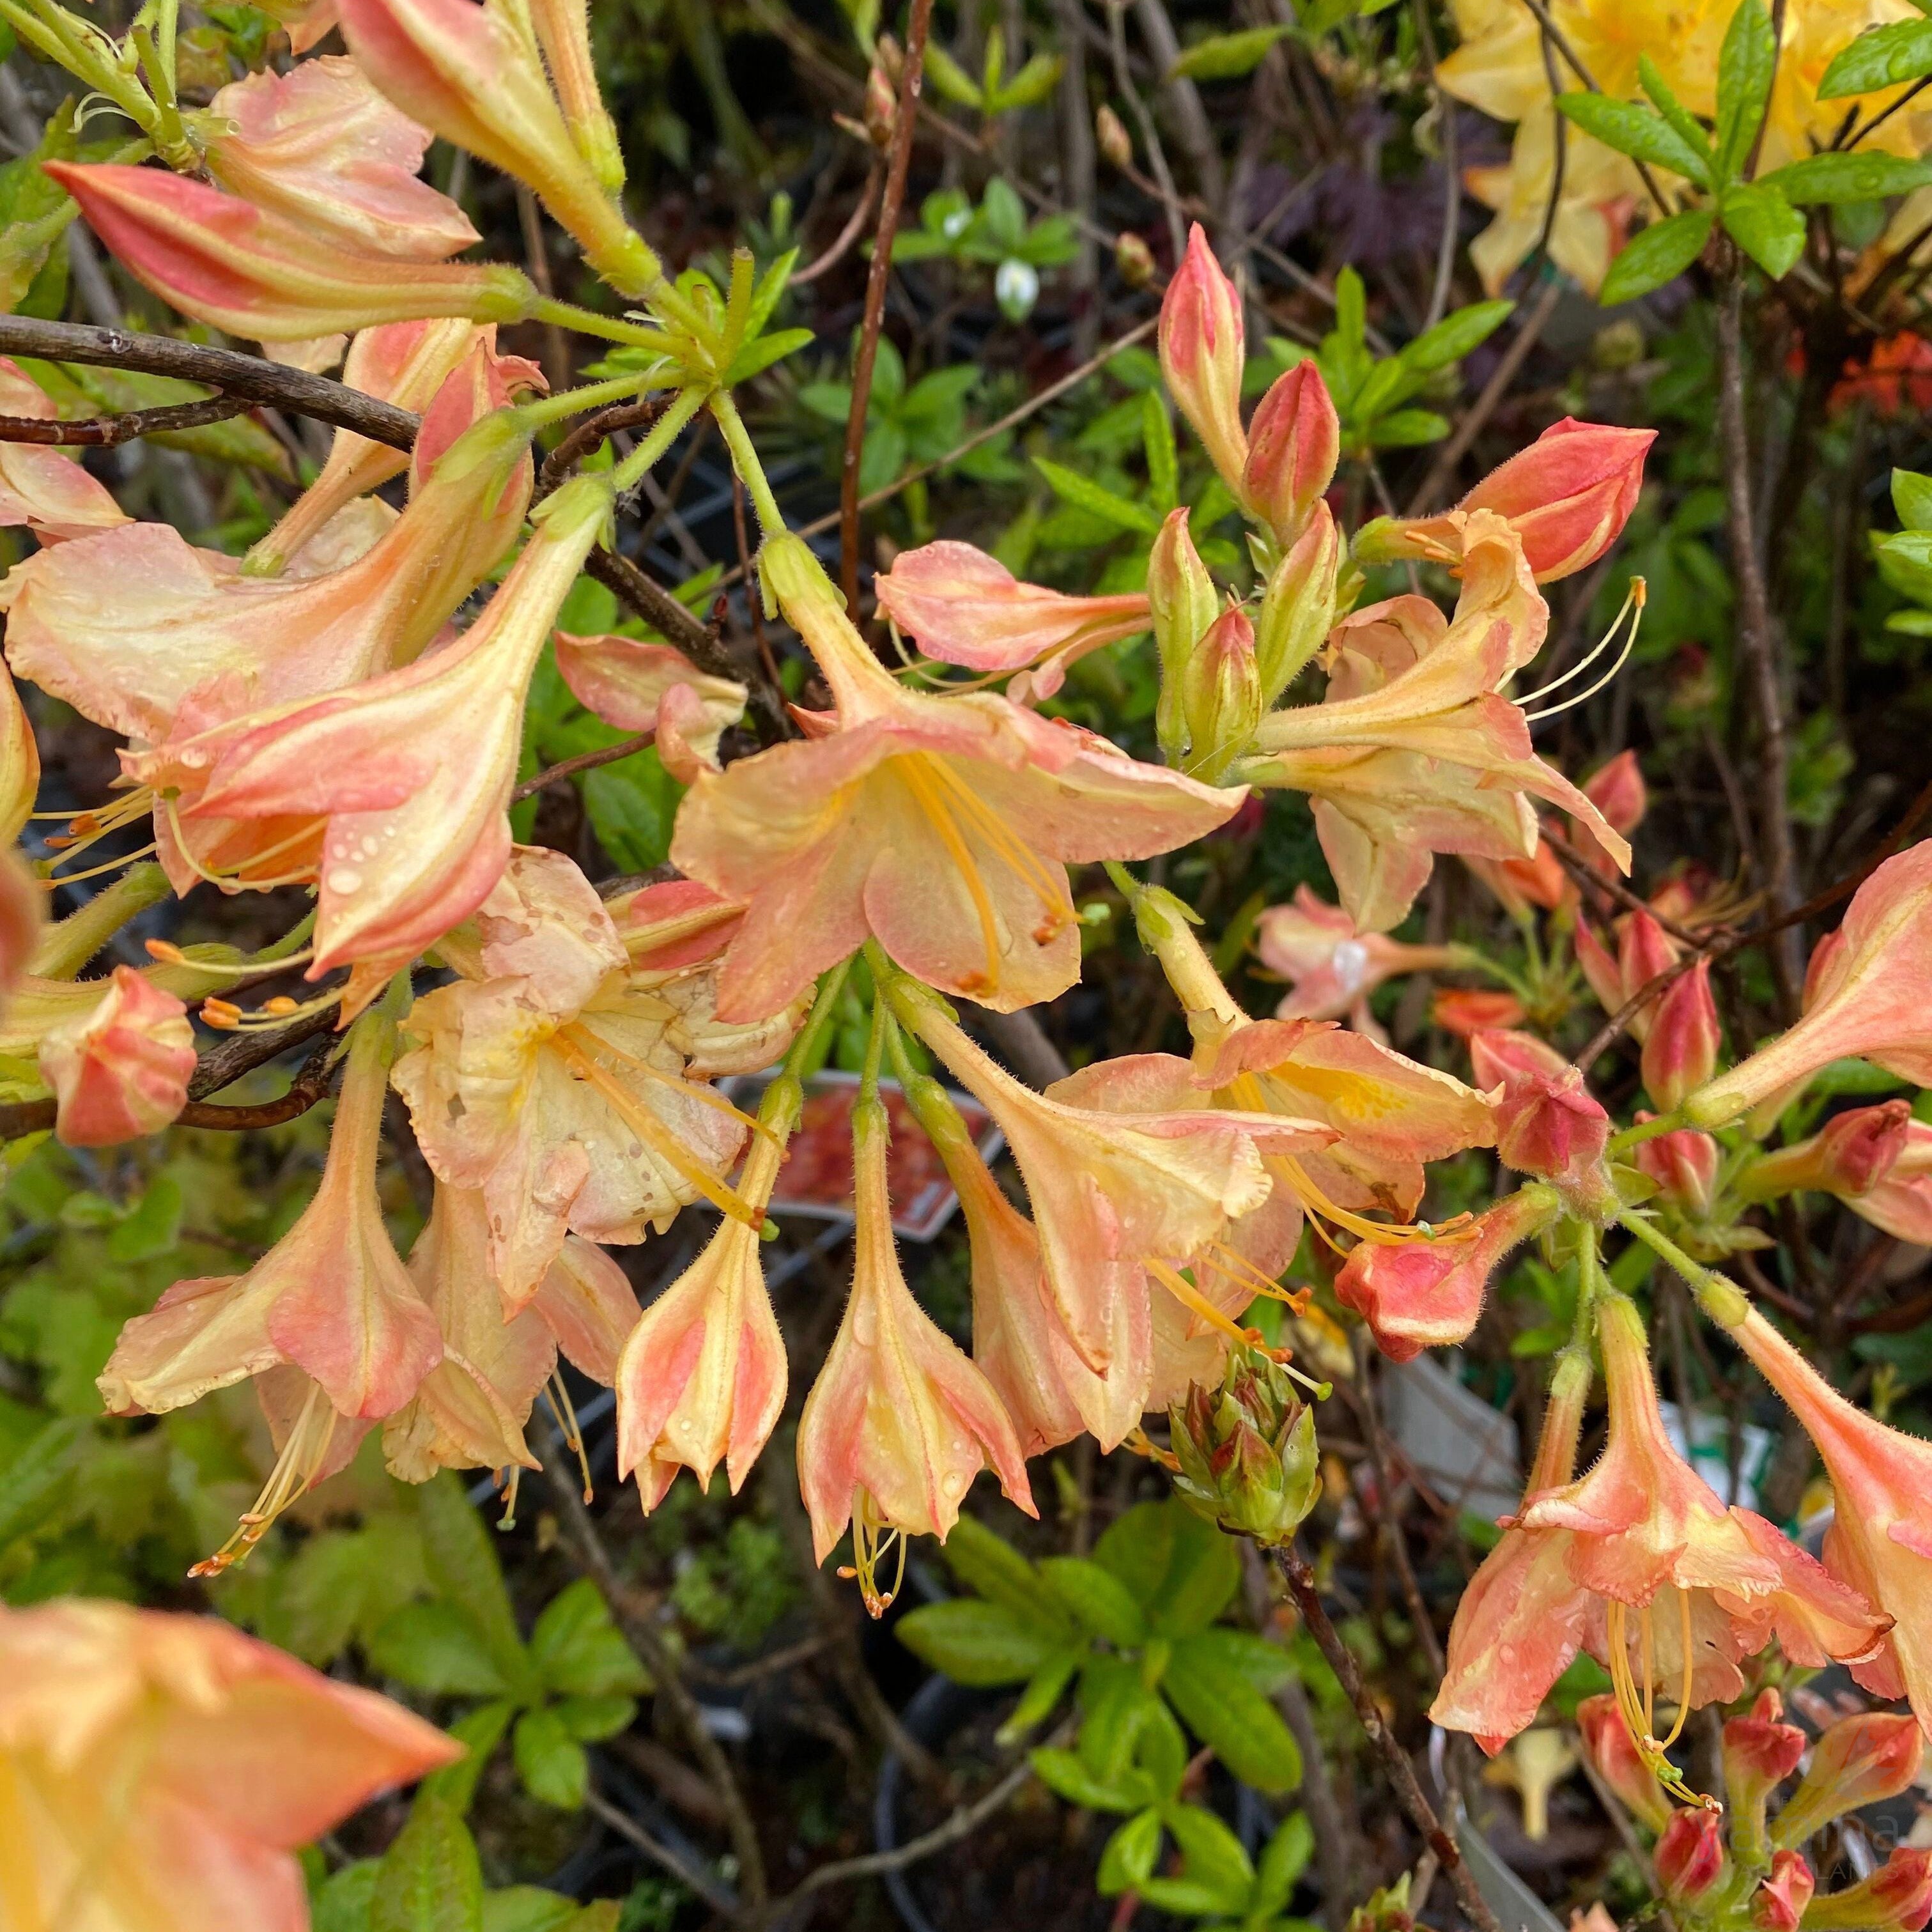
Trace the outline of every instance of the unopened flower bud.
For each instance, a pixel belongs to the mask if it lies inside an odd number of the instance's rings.
[[[1816,1876],[1807,1861],[1797,1852],[1785,1850],[1774,1853],[1768,1874],[1762,1882],[1752,1904],[1752,1921],[1761,1932],[1796,1932],[1816,1888]]]
[[[1797,1768],[1810,1740],[1802,1729],[1782,1721],[1783,1700],[1774,1688],[1763,1691],[1748,1713],[1725,1723],[1722,1733],[1722,1759],[1730,1811],[1732,1849],[1746,1864],[1761,1867],[1766,1862],[1765,1812],[1771,1793]]]
[[[1497,1155],[1506,1166],[1555,1182],[1574,1214],[1595,1220],[1611,1210],[1616,1198],[1604,1162],[1611,1124],[1604,1108],[1586,1090],[1582,1074],[1532,1036],[1520,1034],[1477,1034],[1470,1043],[1478,1085],[1503,1087],[1495,1108]]]
[[[1152,251],[1142,236],[1130,231],[1123,231],[1116,239],[1114,265],[1124,284],[1131,290],[1146,286],[1154,278],[1157,267]]]
[[[1240,387],[1244,368],[1245,326],[1238,292],[1216,260],[1198,224],[1192,226],[1184,261],[1168,286],[1161,309],[1158,337],[1160,360],[1171,394],[1197,433],[1228,489],[1239,495],[1249,449],[1240,416]]]
[[[1772,1838],[1778,1845],[1797,1846],[1834,1819],[1865,1805],[1898,1796],[1910,1787],[1918,1777],[1924,1739],[1918,1723],[1910,1712],[1875,1712],[1841,1720],[1828,1727],[1817,1740],[1803,1780],[1774,1822]]]
[[[1304,359],[1277,379],[1258,406],[1250,424],[1249,449],[1241,494],[1248,508],[1268,524],[1282,546],[1292,544],[1332,480],[1340,455],[1340,418],[1318,366],[1312,358]]]
[[[1162,753],[1170,764],[1179,764],[1188,746],[1188,728],[1184,693],[1187,669],[1199,644],[1216,619],[1218,601],[1212,580],[1196,549],[1188,529],[1188,512],[1184,506],[1171,512],[1154,542],[1148,559],[1148,594],[1161,670],[1161,688],[1156,712],[1156,729]]]
[[[98,1004],[82,1016],[50,1028],[38,1043],[39,1070],[58,1098],[57,1136],[68,1146],[98,1147],[119,1144],[158,1132],[175,1120],[188,1099],[188,1082],[196,1065],[193,1030],[183,1001],[126,965],[117,966]]]
[[[1622,995],[1610,1010],[1613,1011],[1677,963],[1682,950],[1660,925],[1648,911],[1634,913],[1624,925],[1617,956]],[[1659,1009],[1654,998],[1633,1016],[1629,1030],[1640,1042],[1646,1039]]]
[[[1658,1107],[1670,1111],[1711,1077],[1715,1070],[1720,1034],[1718,1017],[1711,988],[1708,961],[1701,958],[1670,986],[1657,1005],[1642,1050],[1641,1068],[1644,1085]]]
[[[1839,1892],[1815,1896],[1803,1914],[1806,1932],[1920,1932],[1932,1916],[1932,1850],[1900,1846],[1894,1850],[1884,1866],[1863,1882]]]
[[[1632,1814],[1653,1831],[1661,1832],[1670,1820],[1672,1807],[1654,1772],[1640,1753],[1614,1696],[1606,1694],[1585,1699],[1577,1707],[1575,1719],[1583,1750],[1597,1774]]]
[[[1658,1880],[1666,1898],[1674,1904],[1687,1904],[1709,1893],[1723,1876],[1725,1862],[1721,1815],[1718,1812],[1700,1808],[1679,1809],[1672,1814],[1658,1840],[1654,1853]]]
[[[1103,104],[1096,110],[1095,118],[1095,137],[1100,152],[1113,167],[1124,171],[1133,166],[1133,150],[1130,137],[1119,117],[1111,107]]]
[[[1816,1135],[1762,1156],[1739,1176],[1739,1190],[1749,1200],[1763,1201],[1802,1190],[1832,1193],[1842,1198],[1855,1198],[1868,1192],[1890,1174],[1906,1146],[1912,1118],[1910,1102],[1898,1100],[1850,1110],[1834,1116]]]
[[[1270,706],[1321,646],[1334,621],[1336,580],[1341,553],[1339,535],[1327,504],[1317,499],[1301,532],[1270,576],[1260,608],[1255,640],[1264,709]]]
[[[1284,1542],[1308,1514],[1321,1492],[1314,1411],[1300,1399],[1287,1371],[1257,1348],[1233,1347],[1218,1388],[1196,1384],[1169,1411],[1172,1446],[1180,1466],[1174,1486],[1195,1509],[1232,1532],[1268,1545]]]
[[[544,56],[565,120],[577,148],[607,193],[620,194],[626,184],[626,170],[615,127],[603,101],[596,71],[590,37],[587,0],[530,0],[530,17]]]
[[[1626,836],[1635,830],[1642,820],[1648,809],[1647,790],[1635,752],[1626,750],[1608,761],[1582,783],[1581,788],[1614,830]]]
[[[1678,1130],[1640,1142],[1630,1153],[1636,1167],[1657,1185],[1660,1197],[1687,1213],[1700,1216],[1709,1211],[1722,1151],[1712,1136],[1693,1130]],[[1640,1109],[1636,1118],[1640,1124],[1655,1117]]]
[[[868,72],[864,94],[862,117],[866,131],[872,144],[882,151],[890,148],[897,116],[897,88],[882,57],[875,57]]]
[[[1212,783],[1247,746],[1263,708],[1256,658],[1255,632],[1244,609],[1231,604],[1209,628],[1187,662],[1183,674],[1183,708],[1191,747],[1185,769],[1190,776]]]

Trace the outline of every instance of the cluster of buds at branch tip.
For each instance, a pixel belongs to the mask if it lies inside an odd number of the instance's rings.
[[[1219,1387],[1196,1384],[1169,1410],[1174,1487],[1196,1509],[1231,1532],[1268,1546],[1286,1542],[1314,1506],[1321,1488],[1314,1412],[1298,1392],[1292,1372],[1262,1348],[1232,1346]],[[1318,1400],[1328,1393],[1327,1384],[1311,1385]]]

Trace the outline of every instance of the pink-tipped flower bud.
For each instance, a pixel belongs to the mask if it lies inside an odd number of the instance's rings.
[[[1509,1250],[1556,1220],[1562,1205],[1555,1190],[1532,1184],[1509,1196],[1464,1226],[1428,1240],[1390,1244],[1364,1239],[1352,1250],[1335,1282],[1336,1298],[1367,1322],[1380,1350],[1393,1361],[1408,1361],[1427,1347],[1456,1346],[1468,1338],[1481,1312],[1488,1280]]]
[[[1684,1212],[1700,1217],[1709,1211],[1722,1152],[1713,1136],[1696,1130],[1679,1129],[1640,1143],[1631,1152],[1635,1166],[1658,1186],[1660,1197]],[[1640,1109],[1636,1119],[1640,1124],[1655,1117]]]
[[[1682,950],[1649,912],[1634,912],[1624,923],[1618,946],[1618,968],[1622,992],[1618,1006],[1633,998],[1658,977],[1678,964]],[[1658,1006],[1654,998],[1633,1017],[1629,1030],[1640,1042],[1646,1039],[1656,1017]]]
[[[872,143],[882,152],[890,148],[897,117],[898,93],[896,82],[883,58],[875,58],[868,71],[863,101],[863,126]]]
[[[1884,1866],[1863,1882],[1845,1889],[1814,1897],[1803,1916],[1806,1932],[1921,1932],[1932,1915],[1932,1850],[1902,1846],[1894,1849]]]
[[[1679,1809],[1672,1814],[1658,1840],[1653,1855],[1658,1880],[1666,1898],[1674,1904],[1685,1905],[1709,1893],[1721,1879],[1726,1865],[1721,1814],[1700,1808]]]
[[[1874,1712],[1841,1720],[1828,1727],[1817,1741],[1804,1779],[1774,1822],[1773,1841],[1787,1846],[1800,1845],[1832,1820],[1863,1806],[1898,1796],[1915,1784],[1920,1768],[1924,1740],[1918,1720],[1909,1712]]]
[[[1550,1180],[1558,1187],[1574,1214],[1597,1220],[1611,1210],[1616,1198],[1604,1161],[1611,1127],[1605,1109],[1587,1092],[1582,1073],[1531,1036],[1521,1034],[1478,1034],[1470,1043],[1478,1083],[1486,1089],[1500,1083],[1502,1090],[1495,1105],[1497,1154],[1506,1166]]]
[[[1268,578],[1256,626],[1256,649],[1264,709],[1270,706],[1324,644],[1334,623],[1342,545],[1334,518],[1325,502],[1316,501],[1304,527]]]
[[[1901,1099],[1845,1112],[1834,1117],[1817,1133],[1754,1161],[1739,1178],[1739,1191],[1750,1200],[1763,1201],[1799,1190],[1814,1190],[1853,1199],[1865,1194],[1890,1174],[1907,1145],[1912,1119],[1910,1103]]]
[[[1309,358],[1277,378],[1256,410],[1249,430],[1249,448],[1241,493],[1246,506],[1270,526],[1284,548],[1293,543],[1332,481],[1340,452],[1338,415],[1317,364]]]
[[[1613,830],[1627,836],[1640,824],[1648,808],[1647,790],[1636,752],[1628,749],[1611,759],[1583,782],[1581,788]]]
[[[1606,1013],[1616,1013],[1624,1003],[1622,971],[1618,961],[1586,918],[1579,917],[1571,938],[1574,956],[1594,998]]]
[[[1181,762],[1189,742],[1185,692],[1188,670],[1198,646],[1218,616],[1218,600],[1213,580],[1192,543],[1188,526],[1189,510],[1184,506],[1169,514],[1151,546],[1148,560],[1147,591],[1160,666],[1161,682],[1156,713],[1156,733],[1163,755],[1173,765]]]
[[[57,1136],[70,1146],[98,1147],[122,1143],[160,1130],[175,1120],[188,1099],[188,1082],[196,1065],[193,1030],[182,999],[158,987],[131,968],[117,966],[98,1004],[82,1017],[52,1028],[41,1039],[38,1048],[40,1071],[57,1096]]]
[[[1253,626],[1240,605],[1230,605],[1210,626],[1189,658],[1182,675],[1183,711],[1190,743],[1184,770],[1190,776],[1212,784],[1247,746],[1261,715],[1262,704]]]
[[[1514,1028],[1526,1017],[1520,999],[1515,994],[1504,991],[1479,988],[1446,988],[1435,993],[1431,1003],[1432,1023],[1458,1037],[1471,1040],[1478,1033]]]
[[[1655,1775],[1637,1750],[1629,1727],[1613,1695],[1603,1694],[1584,1700],[1577,1707],[1575,1719],[1582,1750],[1597,1774],[1634,1816],[1654,1832],[1661,1832],[1669,1822],[1673,1808]]]
[[[1641,1070],[1645,1087],[1658,1106],[1668,1112],[1706,1081],[1715,1070],[1720,1035],[1718,1016],[1711,988],[1708,961],[1701,958],[1670,986],[1658,1003],[1642,1048]]]
[[[1152,250],[1141,236],[1124,230],[1116,238],[1114,266],[1123,281],[1131,290],[1147,286],[1154,279],[1157,268]]]
[[[1566,417],[1478,484],[1458,507],[1466,512],[1488,509],[1510,520],[1522,542],[1526,559],[1538,583],[1568,576],[1598,560],[1622,531],[1641,490],[1643,463],[1656,431],[1581,423]]]
[[[1133,166],[1133,150],[1131,140],[1118,115],[1109,106],[1103,104],[1096,110],[1095,118],[1096,142],[1100,153],[1111,166],[1124,172]]]
[[[1774,1854],[1768,1876],[1762,1880],[1752,1903],[1752,1920],[1760,1932],[1796,1932],[1816,1889],[1816,1876],[1804,1856],[1795,1851],[1784,1849]]]
[[[1217,262],[1198,224],[1192,226],[1184,260],[1167,287],[1160,314],[1158,340],[1160,360],[1170,393],[1199,436],[1224,482],[1239,495],[1249,449],[1240,417],[1240,388],[1244,366],[1244,326],[1239,294]]]
[[[1810,1739],[1799,1727],[1784,1722],[1782,1698],[1774,1687],[1762,1691],[1749,1712],[1724,1724],[1722,1733],[1722,1757],[1732,1820],[1732,1844],[1739,1858],[1760,1868],[1766,1861],[1765,1811],[1772,1792],[1797,1769]]]

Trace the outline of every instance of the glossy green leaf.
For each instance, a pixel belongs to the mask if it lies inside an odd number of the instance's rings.
[[[1160,1812],[1150,1808],[1130,1817],[1112,1834],[1104,1846],[1094,1882],[1098,1891],[1109,1898],[1138,1887],[1153,1873],[1164,1836]]]
[[[1914,530],[1932,530],[1932,476],[1895,467],[1892,474],[1891,494],[1894,508],[1905,528]]]
[[[1183,52],[1170,70],[1168,79],[1218,80],[1236,78],[1251,72],[1264,58],[1271,47],[1291,30],[1279,25],[1251,28],[1212,36],[1195,43]]]
[[[1004,1605],[980,1599],[961,1598],[921,1606],[908,1613],[896,1626],[898,1639],[921,1658],[958,1683],[988,1688],[1025,1682],[1047,1664],[1062,1648],[1052,1634]]]
[[[1804,250],[1805,230],[1803,218],[1776,189],[1767,185],[1740,184],[1725,190],[1719,210],[1724,228],[1748,256],[1772,279],[1780,279],[1795,265]]]
[[[1618,100],[1599,94],[1579,92],[1560,96],[1557,105],[1565,117],[1582,130],[1621,153],[1668,170],[1706,188],[1711,184],[1711,161],[1707,151],[1688,142],[1681,131],[1658,112],[1636,102]]]
[[[490,1531],[468,1499],[458,1478],[446,1472],[418,1490],[418,1507],[427,1570],[432,1586],[448,1604],[460,1606],[462,1614],[474,1627],[506,1683],[513,1685],[528,1681],[529,1664]]]
[[[1850,203],[1902,196],[1932,182],[1932,166],[1922,161],[1879,152],[1821,153],[1795,161],[1758,178],[1757,188],[1779,192],[1786,201],[1797,206]]]
[[[1036,470],[1062,500],[1124,528],[1150,536],[1157,533],[1162,519],[1152,508],[1118,495],[1081,475],[1046,458],[1034,458]]]
[[[1715,151],[1713,178],[1717,183],[1728,183],[1738,177],[1762,122],[1778,61],[1778,44],[1771,16],[1760,0],[1739,0],[1720,47],[1718,77]]]
[[[448,1734],[466,1747],[464,1756],[430,1774],[420,1787],[422,1793],[451,1804],[460,1813],[468,1813],[480,1776],[502,1739],[515,1713],[515,1705],[506,1700],[498,1700],[476,1707],[448,1726]]]
[[[1131,1592],[1112,1573],[1096,1561],[1073,1556],[1046,1558],[1038,1567],[1049,1588],[1083,1629],[1124,1649],[1144,1645],[1149,1634],[1146,1620]]]
[[[1493,333],[1516,308],[1514,301],[1500,299],[1469,304],[1452,312],[1402,348],[1399,359],[1412,370],[1430,373],[1459,362]]]
[[[1286,1908],[1294,1888],[1310,1861],[1314,1847],[1313,1828],[1304,1811],[1291,1813],[1276,1829],[1263,1849],[1257,1870],[1252,1908],[1268,1914],[1279,1913]]]
[[[1667,284],[1696,262],[1709,238],[1714,218],[1709,210],[1694,208],[1649,224],[1639,232],[1614,259],[1600,289],[1598,301],[1606,307],[1634,299]]]
[[[1875,92],[1932,74],[1932,20],[1922,18],[1886,23],[1867,29],[1839,51],[1828,64],[1818,84],[1816,97],[1821,101],[1846,98]]]
[[[1232,1773],[1261,1791],[1289,1790],[1300,1781],[1302,1762],[1296,1741],[1273,1706],[1241,1672],[1211,1648],[1185,1640],[1175,1643],[1162,1689],[1194,1736],[1214,1749]]]

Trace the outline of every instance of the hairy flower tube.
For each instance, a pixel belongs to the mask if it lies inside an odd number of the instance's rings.
[[[812,720],[808,737],[737,760],[720,773],[699,772],[680,813],[670,856],[680,871],[748,907],[722,962],[718,1010],[724,1017],[752,1019],[780,1010],[823,970],[875,937],[892,959],[930,985],[1004,1012],[1057,996],[1078,976],[1078,932],[1065,863],[1163,852],[1215,828],[1238,808],[1242,797],[1138,762],[1100,738],[985,692],[935,698],[903,686],[872,656],[808,547],[790,535],[769,538],[760,555],[765,584],[812,649],[832,690],[836,714]]]

